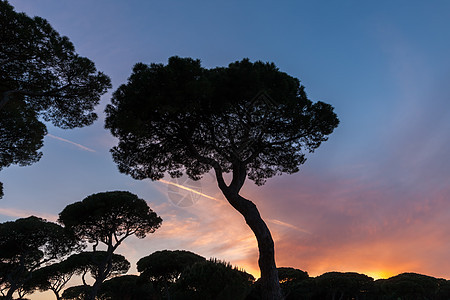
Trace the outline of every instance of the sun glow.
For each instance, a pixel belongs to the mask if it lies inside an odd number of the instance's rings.
[[[375,279],[375,280],[380,279],[386,279],[391,277],[395,275],[391,272],[384,270],[378,270],[376,271],[371,271],[365,272],[365,274]]]

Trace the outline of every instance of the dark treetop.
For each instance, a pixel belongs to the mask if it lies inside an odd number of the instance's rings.
[[[59,35],[46,20],[39,17],[30,18],[23,13],[17,13],[7,1],[0,0],[0,170],[12,164],[29,165],[39,160],[42,154],[38,151],[42,146],[43,138],[47,132],[42,120],[53,123],[56,127],[67,128],[81,127],[92,124],[97,117],[93,111],[95,106],[99,103],[100,97],[111,86],[109,77],[102,73],[97,71],[93,62],[87,58],[80,56],[76,53],[73,45],[67,37]]]
[[[196,179],[212,168],[225,172],[231,171],[234,164],[242,163],[246,166],[248,177],[257,184],[263,184],[267,178],[283,173],[294,173],[305,160],[304,150],[314,151],[327,137],[339,123],[331,105],[320,102],[312,103],[307,97],[299,80],[279,71],[273,63],[252,62],[246,59],[231,64],[226,68],[204,69],[198,60],[171,57],[167,66],[156,64],[136,64],[127,83],[119,87],[113,95],[112,102],[106,109],[107,117],[105,126],[119,139],[119,144],[111,150],[120,171],[139,179],[149,178],[156,180],[163,177],[165,172],[178,177],[184,169],[189,177]]]
[[[123,191],[113,191],[94,194],[87,197],[83,200],[69,205],[59,214],[59,222],[81,239],[97,244],[101,242],[115,249],[125,238],[131,235],[135,235],[139,238],[144,238],[148,233],[152,233],[161,226],[162,219],[151,210],[146,201],[129,192]]]
[[[177,280],[184,269],[198,262],[205,261],[205,258],[189,251],[181,250],[164,250],[160,251],[157,251],[140,259],[137,263],[137,270],[141,273],[141,277],[150,279],[154,281],[162,281],[173,282]]]
[[[113,253],[127,237],[134,235],[139,238],[144,238],[148,233],[152,233],[160,227],[162,220],[156,213],[152,211],[145,200],[138,198],[138,196],[126,191],[113,191],[93,194],[78,202],[68,205],[59,215],[59,222],[65,225],[67,229],[79,238],[93,244],[93,249],[94,255],[98,255],[97,247],[100,242],[106,245],[106,255],[100,255],[98,260],[95,278],[88,300],[94,300],[104,280],[110,275],[114,268]]]
[[[14,292],[24,287],[33,276],[34,272],[38,269],[50,263],[59,260],[73,251],[78,250],[82,247],[75,238],[67,233],[62,226],[42,219],[34,216],[27,217],[0,224],[0,288],[9,290],[6,294],[6,299],[11,299]]]

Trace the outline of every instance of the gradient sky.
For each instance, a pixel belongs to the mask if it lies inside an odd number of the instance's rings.
[[[186,249],[208,257],[224,259],[258,276],[256,241],[240,215],[225,202],[211,176],[207,175],[198,185],[207,197],[194,194],[195,204],[185,208],[174,205],[169,198],[176,187],[167,182],[136,181],[118,171],[108,151],[117,142],[103,127],[105,105],[109,102],[112,91],[125,82],[135,63],[165,62],[172,55],[200,58],[205,67],[225,66],[229,63],[244,58],[273,62],[283,71],[301,80],[311,100],[333,104],[341,122],[340,126],[316,152],[310,155],[299,173],[273,178],[262,188],[248,181],[242,194],[256,203],[275,238],[277,265],[296,267],[316,276],[329,271],[355,271],[379,278],[406,272],[415,272],[450,279],[450,141],[450,107],[448,86],[450,71],[450,1],[157,1],[80,0],[76,1],[11,0],[16,10],[46,18],[58,32],[69,37],[78,53],[93,60],[98,69],[111,76],[113,86],[97,108],[100,118],[93,126],[69,131],[49,127],[41,161],[29,167],[10,167],[0,172],[0,181],[4,182],[5,196],[0,202],[0,222],[36,214],[53,221],[64,207],[93,193],[115,190],[128,190],[145,199],[164,221],[160,229],[143,240],[131,239],[118,249],[134,264],[141,257],[161,249]],[[193,184],[182,180],[180,184]]]

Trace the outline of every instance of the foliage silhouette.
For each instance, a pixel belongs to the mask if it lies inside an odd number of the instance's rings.
[[[215,259],[205,261],[196,263],[186,269],[182,272],[180,277],[173,287],[173,299],[215,299],[219,300],[234,299],[245,299],[251,289],[254,279],[252,275],[233,267],[228,263]]]
[[[280,283],[285,299],[291,294],[291,291],[295,289],[299,283],[305,281],[303,280],[309,279],[309,276],[307,272],[297,269],[289,267],[281,267],[277,269]]]
[[[0,268],[0,281],[2,286],[2,290],[7,290],[6,299],[12,299],[13,294],[26,284],[32,277],[34,272],[38,269],[44,266],[60,259],[81,247],[76,238],[70,235],[59,225],[34,216],[0,224],[0,259],[1,263]]]
[[[103,281],[108,277],[112,270],[113,265],[112,261],[113,253],[126,238],[133,235],[139,238],[143,238],[149,233],[153,233],[156,229],[160,227],[162,220],[156,213],[151,210],[146,201],[129,192],[121,191],[113,191],[94,194],[87,197],[83,200],[69,205],[59,214],[59,222],[63,224],[66,228],[79,238],[93,244],[93,251],[96,252],[98,244],[101,243],[107,247],[104,259],[99,263],[95,282],[91,290],[91,295],[88,299],[94,299]]]
[[[100,291],[100,299],[111,300],[148,300],[159,299],[156,292],[153,287],[152,283],[144,280],[138,276],[134,275],[123,275],[125,276],[116,277],[108,280],[104,282]]]
[[[75,270],[77,274],[82,276],[83,285],[87,285],[85,277],[88,273],[96,280],[101,279],[102,273],[102,265],[106,259],[109,259],[107,251],[96,251],[94,252],[83,252],[70,256],[66,261],[70,268]],[[130,267],[130,264],[123,255],[117,254],[112,254],[111,259],[111,266],[109,272],[105,275],[106,277],[105,279],[127,273]]]
[[[206,260],[194,253],[182,250],[172,251],[165,250],[156,252],[139,260],[141,276],[131,275],[120,275],[127,272],[129,264],[123,256],[113,254],[113,267],[110,275],[111,279],[104,281],[95,298],[99,300],[196,299],[236,299],[257,300],[262,298],[260,285],[252,276],[218,259]],[[279,276],[284,298],[288,300],[416,300],[450,300],[450,281],[414,273],[404,273],[390,278],[373,281],[373,279],[363,274],[353,273],[329,272],[316,277],[309,277],[306,272],[292,268],[287,267],[278,269]],[[21,300],[24,295],[31,293],[37,288],[41,290],[52,289],[51,284],[61,291],[64,284],[57,286],[64,280],[69,280],[60,273],[81,275],[84,285],[67,288],[59,299],[87,299],[91,297],[92,287],[87,284],[84,278],[89,272],[95,278],[98,274],[98,265],[107,253],[104,251],[77,253],[62,261],[33,271],[31,279],[27,279],[16,291]],[[158,280],[169,280],[167,287],[170,293],[162,293],[154,285]],[[187,266],[180,272],[176,271],[181,264]],[[4,274],[3,270],[4,264],[0,264],[0,273]],[[171,258],[179,262],[173,263]],[[163,270],[167,266],[167,273]],[[23,273],[27,276],[31,273]]]
[[[64,291],[62,295],[62,299],[69,300],[83,300],[88,299],[89,296],[91,291],[91,287],[86,285],[77,285],[79,286],[74,286],[70,287],[65,290]]]
[[[404,300],[427,299],[437,300],[450,299],[450,286],[448,281],[420,274],[412,273],[403,273],[387,279],[375,281],[375,288],[373,292],[374,298],[378,296],[378,299],[387,300],[401,299]]]
[[[39,118],[65,129],[85,126],[93,123],[97,116],[93,111],[95,106],[99,103],[100,97],[111,85],[109,77],[102,73],[97,71],[93,62],[87,58],[79,56],[75,51],[74,47],[67,37],[59,35],[46,20],[39,17],[30,18],[26,14],[15,12],[13,7],[6,0],[0,0],[0,156],[0,170],[12,164],[17,164],[23,166],[31,164],[39,160],[42,154],[39,150],[42,146],[44,137],[47,132],[46,127]],[[0,184],[0,196],[4,193]]]
[[[195,263],[205,261],[205,258],[189,251],[181,250],[175,250],[173,251],[167,250],[157,251],[147,256],[140,259],[137,263],[137,269],[141,277],[154,283],[161,294],[165,294],[168,300],[170,297],[170,288],[173,283],[175,283],[185,269]]]
[[[328,272],[315,278],[317,292],[316,295],[322,299],[330,299],[334,300],[341,299],[352,299],[361,298],[367,295],[372,287],[374,279],[366,275],[352,272],[343,273],[337,272]]]
[[[127,83],[119,87],[113,94],[112,103],[106,107],[107,116],[105,125],[119,140],[119,144],[111,150],[120,171],[138,179],[149,178],[153,180],[161,179],[167,171],[172,177],[180,177],[184,171],[192,179],[197,180],[205,173],[214,170],[219,188],[232,206],[241,213],[257,238],[259,250],[259,265],[261,272],[261,283],[267,299],[277,299],[281,297],[274,257],[274,245],[270,232],[253,203],[239,194],[247,177],[260,186],[269,178],[284,173],[295,173],[306,160],[305,153],[314,151],[332,132],[339,122],[331,106],[322,102],[312,103],[308,98],[299,80],[279,71],[273,63],[251,62],[247,59],[233,63],[225,68],[204,69],[199,61],[188,58],[171,57],[167,65],[157,64],[146,65],[141,63],[135,65]],[[232,171],[232,181],[227,184],[222,175]]]
[[[279,267],[278,269],[277,267],[280,282],[285,283],[289,283],[295,281],[300,281],[309,278],[309,276],[307,272],[297,269],[290,267]]]
[[[51,289],[51,285],[55,282],[61,282],[61,276],[69,273],[72,275],[74,274],[81,275],[83,287],[69,288],[69,291],[63,293],[62,298],[76,299],[79,297],[82,299],[89,298],[92,291],[92,287],[87,282],[85,277],[89,272],[96,282],[102,277],[101,269],[108,254],[106,251],[97,251],[95,252],[83,252],[70,256],[68,259],[61,263],[63,267],[56,266],[56,269],[62,269],[66,272],[63,274],[56,272],[45,272],[41,282],[41,286],[42,290]],[[116,254],[112,254],[111,263],[111,268],[105,279],[122,275],[128,272],[130,264],[123,255]],[[55,292],[57,299],[61,299],[61,297]],[[71,278],[64,277],[64,279],[69,279]]]
[[[30,288],[37,289],[43,291],[51,290],[54,294],[57,299],[58,300],[62,299],[60,293],[68,282],[75,274],[79,274],[79,266],[73,264],[71,258],[72,256],[67,259],[60,262],[49,265],[36,270],[33,274],[33,276],[30,281],[26,284]]]

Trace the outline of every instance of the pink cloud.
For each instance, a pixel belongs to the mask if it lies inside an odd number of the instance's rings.
[[[15,218],[26,218],[30,216],[35,216],[40,217],[49,221],[56,222],[57,218],[58,219],[57,215],[50,214],[34,211],[20,209],[12,208],[0,208],[0,214],[6,216]]]

